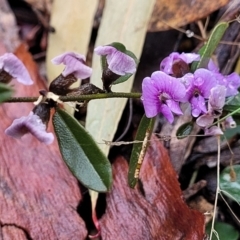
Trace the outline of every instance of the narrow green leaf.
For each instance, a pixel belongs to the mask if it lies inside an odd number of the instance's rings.
[[[224,108],[224,112],[226,112],[230,113],[236,111],[237,111],[234,115],[234,116],[237,115],[239,116],[240,114],[240,106],[232,105],[225,105]]]
[[[6,100],[11,97],[13,91],[12,90],[8,85],[1,83],[0,84],[0,102],[2,102]]]
[[[238,240],[239,238],[239,232],[231,225],[226,223],[220,222],[215,222],[214,228],[218,234],[220,240]],[[210,236],[211,226],[212,222],[211,222],[207,225],[206,230],[206,231]],[[217,240],[217,238],[213,232],[212,239],[213,240]]]
[[[96,144],[95,142],[88,132],[82,127],[78,121],[66,112],[58,108],[53,117],[53,123],[59,146],[63,159],[76,178],[86,187],[95,191],[102,192],[109,190],[111,186],[112,178],[111,166],[108,160]]]
[[[144,115],[142,118],[138,128],[138,129],[135,140],[137,142],[133,144],[133,147],[129,164],[128,181],[129,186],[133,189],[138,180],[138,177],[141,165],[148,147],[148,142],[150,139],[152,132],[154,124],[155,118],[148,118]]]
[[[240,202],[240,165],[234,165],[232,168],[230,167],[225,168],[221,173],[220,178],[220,188],[225,195],[230,198],[238,202]]]
[[[125,75],[120,77],[112,83],[114,85],[125,82],[126,81],[134,74],[127,74]]]
[[[229,96],[226,102],[226,105],[232,105],[239,106],[240,108],[240,93],[237,94],[237,95],[230,97]]]
[[[208,62],[219,43],[222,37],[229,25],[230,24],[226,22],[222,22],[215,26],[215,27],[211,33],[211,34],[206,44],[200,49],[199,53],[201,56],[201,58],[199,62],[195,63],[192,64],[192,71],[194,71],[199,68],[207,68]]]
[[[188,134],[189,136],[193,128],[193,122],[186,122],[188,123],[183,123],[185,124],[181,125],[177,131],[176,135],[178,139],[182,139],[188,136]]]

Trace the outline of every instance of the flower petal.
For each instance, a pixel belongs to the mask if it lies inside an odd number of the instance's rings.
[[[180,54],[176,52],[171,53],[168,57],[167,57],[162,60],[160,64],[160,70],[166,73],[167,74],[172,74],[172,68],[173,62],[175,59],[179,59]]]
[[[180,59],[187,63],[188,64],[194,61],[196,61],[200,59],[200,55],[199,54],[191,53],[183,53],[179,54],[178,52],[173,52],[167,57],[163,59],[160,65],[160,70],[166,73],[167,74],[172,74],[172,67],[175,61]]]
[[[176,78],[170,76],[165,73],[160,71],[157,71],[153,73],[151,77],[154,82],[155,85],[159,92],[160,93],[167,93],[167,94],[172,97],[170,98],[176,101],[183,101],[183,97],[184,98],[186,93],[186,89],[184,85]]]
[[[225,104],[226,91],[226,87],[225,86],[217,85],[217,86],[212,88],[211,91],[210,97],[209,98],[209,102],[211,110],[221,110]]]
[[[158,92],[154,85],[152,80],[148,77],[147,77],[143,79],[142,88],[142,95],[141,99],[143,103],[144,109],[147,117],[150,118],[156,116],[159,112],[160,105],[160,101],[158,97]]]
[[[110,54],[110,55],[116,52],[117,50],[117,49],[111,46],[99,46],[95,48],[94,51],[97,55],[105,56]]]
[[[219,69],[216,65],[212,59],[210,59],[208,64],[208,68],[210,71],[215,73],[219,73]]]
[[[124,75],[128,74],[133,74],[136,70],[136,63],[134,59],[125,53],[118,50],[114,47],[110,46],[99,46],[93,50],[99,55],[104,56],[106,56],[109,69],[116,74],[123,76]]]
[[[194,62],[192,61],[196,61],[200,60],[200,55],[195,53],[181,53],[179,56],[179,58],[186,62],[187,63],[189,63],[187,64]]]
[[[179,103],[173,100],[168,100],[166,101],[167,105],[171,111],[178,115],[182,115],[183,114],[181,109],[180,108]]]
[[[224,124],[226,128],[231,128],[229,129],[233,128],[236,128],[237,124],[233,118],[231,117],[233,116],[230,116],[226,118],[224,122]]]
[[[108,67],[111,71],[119,75],[124,75],[128,73],[133,74],[136,70],[136,64],[134,59],[126,54],[119,51],[117,51],[112,54],[107,55],[107,59]]]
[[[161,112],[168,121],[169,123],[173,123],[174,119],[173,113],[172,113],[170,109],[166,104],[162,104],[160,108],[160,110]]]
[[[216,126],[212,126],[212,127],[208,129],[206,128],[204,131],[205,135],[209,135],[214,136],[219,135],[223,135],[223,133],[221,129]]]
[[[202,112],[205,113],[207,112],[205,101],[205,99],[201,96],[197,96],[199,97],[193,97],[190,101],[192,109],[192,114],[194,117],[198,117]]]
[[[0,69],[2,69],[8,73],[19,82],[25,85],[29,85],[33,84],[33,82],[25,66],[24,65],[14,54],[10,53],[5,53],[4,55],[0,56]]]
[[[213,123],[214,119],[214,118],[211,114],[207,113],[203,115],[202,115],[199,117],[198,117],[196,121],[197,125],[199,125],[199,126],[204,128],[209,126]]]
[[[85,64],[85,56],[74,52],[67,52],[65,53],[60,55],[52,59],[52,63],[56,64],[57,65],[62,63],[66,66],[62,74],[65,77],[71,74],[72,74],[77,78],[84,79],[90,77],[92,73],[92,69]]]
[[[197,69],[194,73],[194,82],[195,86],[198,86],[198,90],[199,88],[201,94],[204,98],[208,98],[210,94],[210,90],[218,84],[217,80],[214,76],[209,70],[201,68],[202,69]],[[201,81],[201,85],[200,83]]]
[[[66,56],[70,56],[80,61],[81,61],[85,62],[86,60],[85,56],[74,52],[70,52],[70,51],[59,55],[51,60],[52,63],[56,65],[58,65],[62,63],[66,64],[64,65],[68,64],[66,62]]]
[[[31,113],[27,116],[22,117],[13,121],[12,125],[5,130],[5,133],[10,136],[16,138],[21,138],[24,134],[29,133],[30,133],[34,136],[41,142],[45,143],[46,144],[50,144],[54,141],[54,137],[52,133],[47,133],[46,130],[46,126],[42,121],[39,116],[33,113],[34,112],[29,112]]]

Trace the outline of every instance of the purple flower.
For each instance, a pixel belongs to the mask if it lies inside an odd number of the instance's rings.
[[[213,122],[215,118],[219,117],[222,113],[222,110],[225,103],[226,92],[226,88],[225,86],[217,85],[217,86],[212,88],[211,91],[209,98],[208,105],[208,112],[205,114],[204,114],[197,118],[196,123],[201,127],[206,128],[210,126]]]
[[[92,69],[84,64],[86,59],[84,55],[78,54],[74,52],[67,52],[65,53],[60,55],[52,59],[52,63],[58,65],[62,63],[66,66],[62,74],[65,77],[71,74],[72,74],[77,78],[84,79],[90,77],[92,73]]]
[[[117,74],[122,76],[128,74],[133,74],[136,70],[136,63],[134,59],[125,53],[118,50],[115,47],[111,46],[99,46],[93,50],[95,51],[93,52],[97,52],[95,53],[102,56],[106,56],[108,67],[113,73]]]
[[[236,128],[237,125],[235,121],[232,117],[233,116],[230,116],[226,118],[224,122],[225,128],[229,129],[234,128]]]
[[[151,76],[151,78],[147,77],[143,79],[142,88],[142,96],[141,101],[142,99],[146,115],[146,116],[150,118],[155,116],[159,113],[162,113],[171,124],[174,119],[173,113],[178,115],[182,115],[182,112],[179,106],[179,101],[182,101],[185,95],[186,91],[185,86],[177,79],[166,74],[166,73],[159,71],[155,71]]]
[[[14,54],[10,53],[5,53],[4,55],[0,56],[0,74],[2,70],[6,72],[11,76],[14,78],[19,82],[25,85],[29,85],[33,84],[33,82],[25,66],[24,65]]]
[[[221,112],[225,104],[226,92],[227,91],[226,87],[221,85],[216,85],[218,86],[213,87],[210,92],[209,100],[208,105],[208,109],[210,112],[214,112],[216,115],[216,112],[220,111]]]
[[[30,133],[34,136],[41,142],[45,143],[46,144],[50,144],[54,141],[54,137],[52,133],[47,133],[46,130],[46,125],[44,124],[39,116],[35,114],[31,111],[28,116],[24,116],[18,119],[14,120],[10,127],[8,127],[5,131],[6,134],[12,137],[19,139],[24,135],[28,133]]]
[[[221,129],[216,126],[211,126],[213,127],[208,128],[207,127],[204,131],[205,136],[206,135],[214,136],[219,135],[223,135],[223,133]]]
[[[191,104],[192,110],[192,114],[194,117],[198,117],[201,113],[206,113],[207,111],[205,101],[205,99],[209,98],[210,94],[210,90],[217,85],[217,83],[216,79],[209,70],[205,69],[197,69],[194,73],[194,77],[190,78],[188,78],[188,84],[186,92],[185,100],[190,102]]]
[[[215,65],[213,61],[210,59],[208,66],[208,68],[212,73],[217,80],[219,82],[217,83],[224,86],[227,88],[226,95],[227,97],[237,95],[238,93],[238,89],[240,86],[240,78],[238,74],[234,72],[229,75],[223,75],[219,72],[219,68]]]
[[[173,52],[167,57],[163,59],[160,65],[160,70],[168,74],[173,74],[172,68],[174,63],[178,60],[181,60],[188,64],[193,62],[194,61],[198,61],[200,59],[200,55],[199,54],[191,53],[181,53],[181,54],[177,52]]]

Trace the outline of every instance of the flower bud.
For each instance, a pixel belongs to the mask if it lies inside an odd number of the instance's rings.
[[[104,68],[102,75],[103,87],[106,92],[111,92],[111,87],[113,82],[117,80],[117,79],[121,76],[113,72],[108,68],[106,68],[105,70]]]
[[[71,88],[70,90],[69,88],[73,83],[77,81],[77,79],[73,74],[67,75],[65,78],[61,73],[59,76],[52,81],[49,87],[49,91],[55,93],[55,94],[64,96],[68,94],[67,93],[71,92]]]

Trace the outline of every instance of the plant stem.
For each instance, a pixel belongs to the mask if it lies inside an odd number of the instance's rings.
[[[210,237],[209,239],[211,240],[212,238],[212,233],[213,235],[215,221],[217,208],[218,196],[220,192],[220,158],[221,148],[220,144],[221,139],[219,135],[217,137],[218,150],[217,153],[217,180],[216,193],[214,206],[213,217],[212,224],[211,228]],[[218,127],[220,127],[220,124],[218,120]]]
[[[231,116],[240,111],[240,108],[237,109],[228,114],[222,118],[217,120],[217,121],[210,125],[212,126],[218,123],[223,121],[224,120],[228,117]]]
[[[87,95],[71,96],[61,96],[59,99],[64,102],[78,101],[91,100],[96,99],[115,98],[140,98],[142,94],[140,93],[131,93],[117,92],[114,92],[110,93],[103,93]],[[14,102],[33,102],[37,101],[38,97],[12,97],[4,101],[5,102],[11,103]]]

